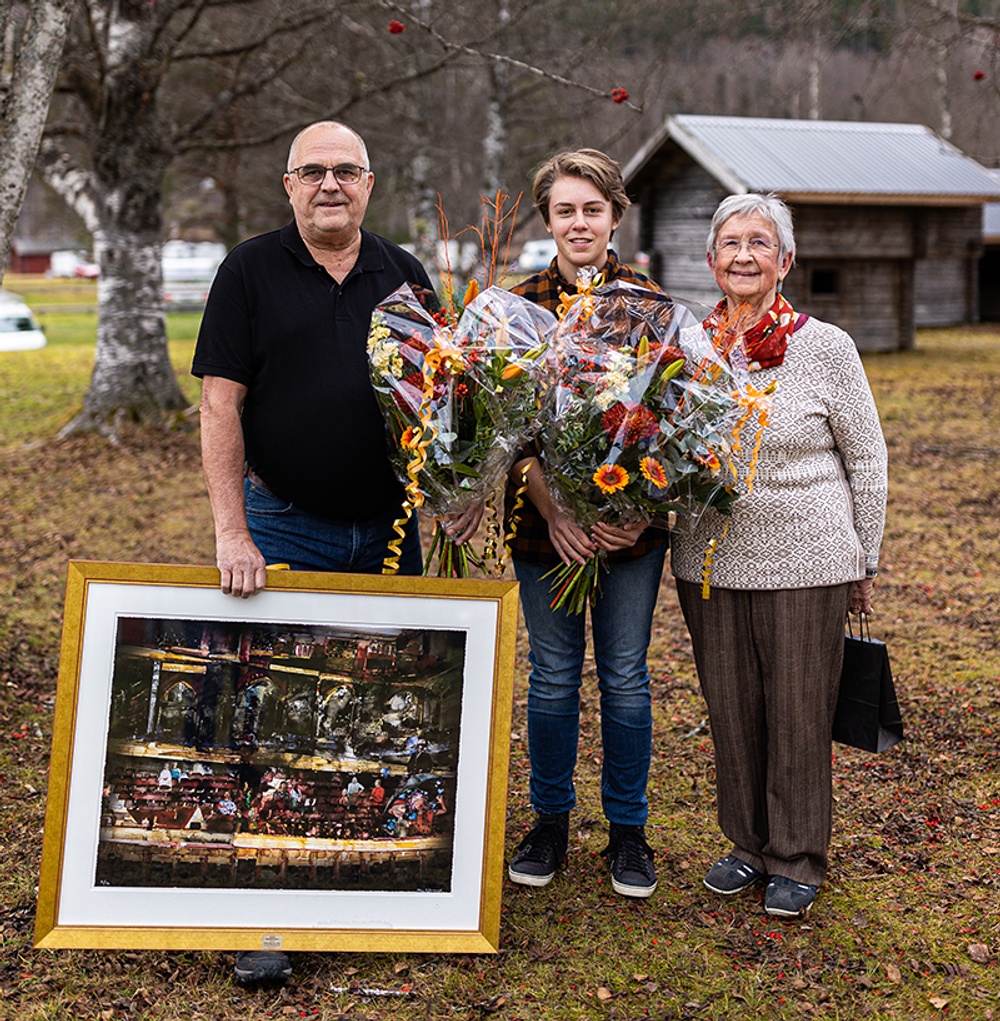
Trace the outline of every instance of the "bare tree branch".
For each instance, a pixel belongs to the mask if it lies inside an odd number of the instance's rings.
[[[467,55],[509,65],[537,76],[605,99],[609,98],[609,92],[601,90],[587,84],[570,79],[533,64],[503,54],[486,51],[448,39],[440,33],[428,22],[416,14],[413,10],[391,0],[380,0],[382,7],[406,18],[434,39],[446,50],[463,53]],[[642,109],[626,99],[619,102],[638,112]]]

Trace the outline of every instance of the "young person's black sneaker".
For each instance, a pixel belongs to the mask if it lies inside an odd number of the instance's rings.
[[[542,887],[550,882],[566,854],[568,845],[569,813],[552,815],[539,815],[535,825],[518,846],[508,869],[508,875],[513,882],[529,886]]]
[[[653,859],[654,853],[645,840],[644,826],[624,826],[611,823],[608,846],[601,852],[608,860],[611,871],[613,889],[624,896],[639,898],[649,897],[656,890],[657,880]]]
[[[729,854],[713,864],[704,879],[704,885],[713,892],[725,896],[736,894],[765,878],[764,874],[733,854]]]
[[[234,970],[236,980],[239,985],[248,987],[257,986],[274,986],[284,984],[292,975],[292,967],[289,957],[282,951],[246,951],[237,954]]]

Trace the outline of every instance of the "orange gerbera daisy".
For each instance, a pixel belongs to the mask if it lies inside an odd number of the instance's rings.
[[[420,434],[420,430],[412,426],[408,426],[403,433],[400,439],[400,444],[402,448],[408,450],[415,449],[418,445]]]
[[[604,464],[593,474],[593,482],[605,495],[610,495],[624,488],[630,480],[627,471],[619,465]]]
[[[652,457],[646,456],[640,462],[640,468],[642,475],[658,489],[663,489],[667,487],[669,481],[662,464]]]

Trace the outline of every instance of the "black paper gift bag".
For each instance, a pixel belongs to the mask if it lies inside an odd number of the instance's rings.
[[[837,706],[833,727],[833,739],[840,743],[872,752],[886,751],[904,738],[903,725],[892,676],[887,648],[884,642],[871,638],[869,625],[867,637],[863,634],[868,617],[862,616],[857,637],[852,632],[845,635],[845,651]]]

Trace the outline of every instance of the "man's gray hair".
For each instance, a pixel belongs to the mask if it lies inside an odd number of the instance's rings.
[[[316,127],[335,127],[343,129],[354,135],[360,146],[363,162],[365,169],[371,169],[367,147],[365,141],[357,131],[341,121],[327,120],[312,123],[301,129],[293,139],[289,148],[286,171],[290,172],[295,166],[294,160],[297,147],[302,136],[307,132]]]
[[[707,253],[710,263],[714,264],[715,248],[718,235],[724,223],[733,215],[748,216],[758,214],[771,222],[775,229],[779,244],[779,261],[790,253],[795,256],[795,243],[791,211],[784,201],[774,193],[748,193],[729,196],[722,201],[713,216],[707,241]]]

